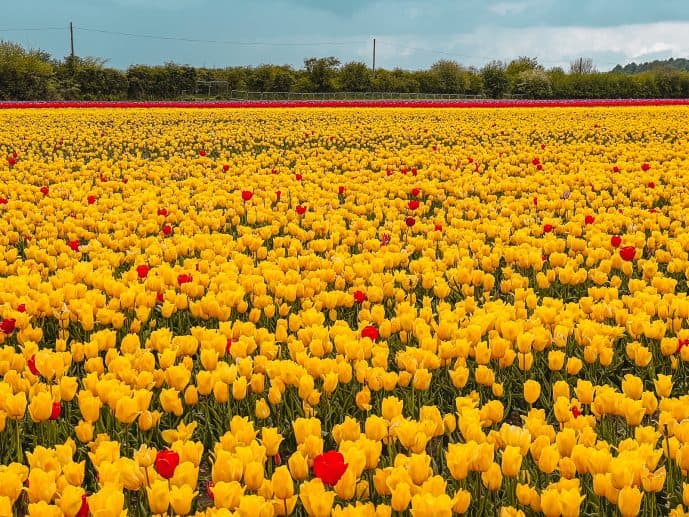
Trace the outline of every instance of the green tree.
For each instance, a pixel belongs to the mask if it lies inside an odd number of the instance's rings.
[[[552,97],[552,89],[549,76],[543,69],[529,69],[521,72],[517,78],[517,85],[515,93],[521,94],[531,99],[544,99]]]
[[[0,41],[0,99],[7,100],[29,100],[50,99],[58,97],[57,82],[54,77],[54,70],[49,54],[39,50],[27,50],[15,43]]]
[[[518,58],[513,60],[506,66],[505,71],[508,81],[508,90],[513,93],[518,93],[518,85],[520,82],[520,74],[528,71],[537,70],[543,70],[543,66],[539,65],[537,59],[524,56]]]
[[[502,98],[508,89],[509,83],[504,63],[497,61],[492,61],[485,66],[481,71],[481,76],[483,80],[484,89],[487,95],[493,98]]]
[[[346,91],[357,92],[370,91],[372,87],[372,73],[366,64],[359,62],[351,62],[342,66],[339,72],[339,85],[342,90]]]
[[[304,61],[304,65],[307,73],[308,78],[313,86],[313,91],[320,92],[328,92],[334,90],[334,78],[340,62],[336,57],[326,57],[324,58],[309,58]]]
[[[467,74],[461,66],[457,62],[450,60],[440,60],[432,65],[429,72],[433,77],[437,93],[443,93],[456,94],[463,93],[467,90],[468,82]]]

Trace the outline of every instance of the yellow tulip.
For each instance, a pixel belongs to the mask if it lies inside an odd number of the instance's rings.
[[[404,483],[399,483],[391,492],[392,496],[391,501],[391,506],[394,511],[398,512],[402,512],[406,511],[411,501],[412,497],[409,484]]]
[[[502,473],[508,477],[516,477],[520,470],[522,459],[522,454],[520,448],[509,445],[505,449],[502,456]]]
[[[60,510],[64,513],[66,517],[75,517],[81,508],[82,506],[82,497],[85,493],[84,489],[80,487],[68,485],[62,492],[60,497],[59,504]]]
[[[42,422],[49,419],[52,411],[53,401],[52,397],[49,393],[43,392],[34,396],[29,403],[29,412],[33,422]]]
[[[29,496],[29,501],[33,503],[34,502],[43,501],[47,503],[51,503],[57,489],[56,482],[56,471],[45,472],[37,468],[31,469],[31,470],[28,479],[28,487],[27,491]]]
[[[643,495],[639,488],[626,486],[620,490],[618,502],[618,507],[622,516],[625,517],[634,517],[638,515],[640,510],[641,502]]]
[[[170,491],[167,480],[157,480],[150,483],[150,487],[146,487],[146,491],[148,500],[149,507],[151,512],[157,514],[167,513],[170,503]]]
[[[525,400],[530,404],[534,404],[540,396],[541,390],[541,386],[537,381],[531,380],[527,380],[524,384],[523,388],[523,392]]]
[[[186,515],[190,513],[192,504],[194,499],[199,493],[194,491],[192,487],[188,485],[183,485],[181,486],[172,486],[170,493],[170,505],[175,513],[178,515]]]
[[[276,498],[285,500],[291,498],[294,494],[294,490],[293,481],[288,468],[285,466],[280,466],[274,471],[271,481],[272,489]]]

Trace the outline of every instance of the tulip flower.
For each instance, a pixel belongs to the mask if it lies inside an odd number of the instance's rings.
[[[170,479],[173,475],[179,463],[179,454],[174,451],[166,449],[158,452],[154,461],[155,468],[159,475],[166,479]],[[156,513],[162,513],[161,511]]]

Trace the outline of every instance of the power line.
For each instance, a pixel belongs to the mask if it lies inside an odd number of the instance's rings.
[[[162,35],[136,33],[86,27],[80,27],[74,26],[72,30],[112,35],[124,37],[193,43],[217,44],[221,45],[255,47],[318,47],[329,46],[344,47],[354,45],[367,45],[371,42],[354,40],[342,41],[296,42],[239,41],[235,40],[223,40],[192,38],[180,36]],[[413,46],[399,45],[395,43],[378,40],[378,45],[382,45],[399,51],[404,50],[427,53],[463,59],[478,59],[486,61],[491,61],[502,58],[480,55],[475,55]],[[7,32],[30,32],[71,30],[73,27],[52,27],[0,28],[0,33]],[[560,65],[563,61],[545,60],[538,60],[544,64]],[[598,64],[613,65],[618,63],[610,61],[598,61]]]
[[[128,37],[132,37],[150,39],[179,41],[184,42],[218,44],[240,46],[262,46],[285,47],[333,46],[346,46],[354,44],[362,44],[367,42],[356,41],[338,42],[329,41],[319,42],[266,42],[260,41],[248,42],[242,41],[220,40],[203,39],[161,35],[144,34],[124,32],[75,26],[75,30],[93,32]]]
[[[0,32],[22,32],[43,31],[48,31],[61,30],[61,31],[65,30],[65,27],[35,27],[31,28],[0,28]]]

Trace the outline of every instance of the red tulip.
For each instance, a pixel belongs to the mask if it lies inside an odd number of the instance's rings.
[[[356,302],[360,304],[364,302],[367,298],[366,294],[362,291],[358,290],[353,295]]]
[[[415,220],[413,217],[407,217],[405,220],[406,225],[409,227],[413,227],[416,221]]]
[[[209,498],[214,501],[214,495],[213,491],[214,483],[211,481],[207,481],[206,484],[206,493]]]
[[[199,153],[200,156],[202,157],[206,156],[206,151],[204,150],[200,150]]]
[[[276,199],[279,201],[281,197],[281,191],[276,191]]]
[[[391,238],[390,234],[383,234],[381,237],[381,245],[384,246],[390,243]]]
[[[653,188],[655,187],[655,183],[652,181],[647,184],[648,188]]]
[[[553,231],[553,226],[550,224],[545,224],[543,227],[544,234],[545,233],[549,233]]]
[[[418,197],[420,193],[421,192],[419,188],[413,188],[411,192],[412,196],[414,197]]]
[[[389,169],[387,169],[386,172],[386,174],[388,177],[392,175],[392,171]]]
[[[68,241],[68,246],[74,251],[78,251],[79,249],[80,244],[79,240],[72,240]]]
[[[683,347],[685,346],[689,346],[689,339],[678,339],[678,345],[676,351],[676,353],[680,353]]]
[[[50,420],[56,420],[60,417],[62,409],[61,404],[60,402],[54,402],[52,406],[51,414],[50,416]]]
[[[306,213],[307,209],[307,207],[306,206],[298,205],[295,209],[298,215],[303,215]]]
[[[228,354],[230,353],[233,342],[233,339],[231,338],[227,338],[226,343],[225,349],[225,353]]]
[[[418,171],[417,170],[416,168],[412,168],[411,171],[413,176],[416,176]]]
[[[17,160],[16,159],[14,156],[10,156],[9,158],[8,156],[8,162],[9,166],[13,166],[15,165]]]
[[[438,224],[437,224],[434,226],[434,230],[437,231],[442,231],[442,225]]]
[[[615,235],[611,237],[611,244],[614,248],[618,248],[620,246],[622,239],[620,236],[616,235]]]
[[[14,331],[16,324],[16,320],[13,318],[5,318],[7,319],[3,319],[0,323],[0,330],[5,334],[10,334]]]
[[[469,164],[473,163],[474,161],[473,157],[469,156],[467,159]]]
[[[339,186],[338,189],[338,195],[344,195],[345,193],[345,187],[343,186]]]
[[[613,168],[613,172],[615,173],[619,173],[620,172],[620,168],[618,166],[614,166]]]
[[[164,217],[168,215],[168,210],[165,208],[158,208],[157,213],[158,216],[164,216]]]
[[[271,171],[272,174],[277,174],[278,171],[276,171],[278,170],[273,168]]]
[[[323,481],[327,485],[332,486],[336,485],[347,469],[348,465],[344,461],[344,456],[338,451],[331,450],[319,455],[314,458],[313,470],[315,475]]]
[[[301,181],[303,177],[302,174],[297,174],[296,173],[295,178],[297,181]]]
[[[635,247],[631,246],[625,246],[619,250],[620,257],[624,260],[629,262],[633,261],[634,258],[636,253]]]
[[[0,197],[0,204],[4,205],[8,204],[8,200],[9,199],[5,198]]]
[[[77,513],[74,517],[88,517],[89,515],[89,509],[87,497],[89,497],[85,494],[83,494],[82,497],[82,501],[81,506]]]
[[[595,220],[594,216],[590,215],[586,215],[584,221],[586,225],[588,225],[593,224]]]
[[[171,225],[167,224],[165,224],[162,229],[162,231],[165,236],[169,236],[172,232],[172,228]]]
[[[242,191],[241,194],[243,201],[248,201],[252,199],[253,193],[250,191]]]
[[[571,411],[574,418],[578,418],[581,414],[581,412],[578,407],[574,406],[572,406]]]
[[[89,195],[87,198],[87,203],[90,205],[95,203],[97,199],[98,198],[94,195]]]
[[[541,165],[540,163],[536,165],[536,169],[539,171],[541,171],[543,168],[542,163]]]
[[[366,338],[367,337],[371,339],[372,341],[376,341],[377,340],[379,336],[379,332],[377,328],[376,327],[372,325],[368,325],[362,330],[361,334],[362,338]]]
[[[229,170],[230,166],[226,164],[222,166],[222,168],[224,172],[230,171]]]
[[[162,292],[158,292],[156,295],[156,302],[162,304],[164,301],[164,296]]]
[[[17,311],[21,313],[24,313],[26,311],[26,307],[25,304],[22,303],[17,306]]]
[[[420,204],[418,200],[410,200],[408,203],[408,208],[411,210],[417,210]]]
[[[545,144],[541,144],[541,148],[543,151],[546,147],[546,146]]]
[[[179,274],[177,278],[178,284],[181,285],[192,282],[193,278],[190,274]]]
[[[170,479],[174,474],[176,468],[180,461],[179,454],[175,451],[166,449],[158,452],[154,463],[156,471],[165,479]]]
[[[407,170],[406,168],[403,168],[399,171],[404,175],[406,175],[408,171]]]
[[[532,162],[533,165],[538,165],[540,162],[539,157],[538,159],[537,157],[533,159]]]
[[[650,168],[650,164],[646,163],[644,163],[641,165],[641,169],[644,171],[648,171]]]
[[[143,279],[147,277],[148,274],[150,269],[148,265],[143,264],[138,266],[137,265],[136,271],[137,269],[137,274],[139,279]]]
[[[39,371],[37,370],[35,362],[36,362],[35,354],[33,354],[29,359],[27,362],[27,366],[32,374],[37,376],[40,375]]]
[[[40,188],[40,192],[45,196],[47,196],[49,192],[49,187],[45,186],[44,186]]]
[[[538,204],[538,197],[534,197],[533,200],[534,207],[535,206],[539,205]]]

